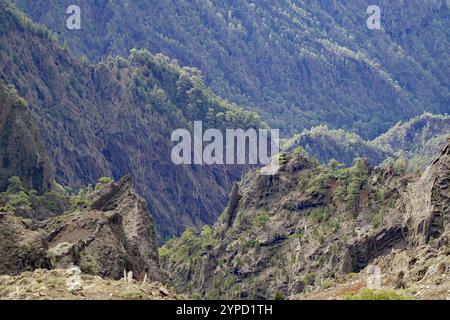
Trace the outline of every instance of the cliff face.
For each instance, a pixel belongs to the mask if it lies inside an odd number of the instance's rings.
[[[156,221],[159,238],[164,239],[183,231],[186,225],[199,226],[205,223],[212,223],[225,206],[232,183],[243,172],[244,168],[224,167],[175,166],[171,160],[171,151],[173,144],[170,140],[172,131],[179,128],[188,128],[193,120],[207,120],[210,126],[232,126],[238,122],[242,127],[259,125],[259,119],[252,114],[241,110],[211,94],[204,85],[200,73],[193,68],[182,68],[175,62],[161,55],[154,56],[145,51],[134,51],[129,58],[111,57],[96,65],[83,63],[72,57],[53,40],[46,29],[33,23],[14,9],[9,1],[0,1],[0,77],[4,83],[13,83],[19,94],[26,100],[42,141],[43,147],[48,153],[55,171],[56,182],[73,188],[95,183],[99,177],[107,176],[117,179],[130,173],[136,182],[136,187],[146,200]],[[217,123],[223,118],[225,122]]]
[[[7,274],[16,275],[26,271],[32,271],[38,268],[65,269],[78,265],[83,273],[115,279],[123,278],[125,271],[132,271],[135,279],[161,280],[163,278],[159,269],[157,247],[153,222],[147,209],[146,203],[135,191],[130,177],[125,177],[117,183],[113,182],[103,187],[92,195],[88,207],[74,212],[36,223],[15,216],[10,213],[0,213],[0,235],[1,239],[0,248],[0,274]]]
[[[343,277],[340,282],[332,285],[328,289],[316,292],[306,292],[290,297],[294,299],[339,299],[360,296],[360,290],[378,281],[379,289],[390,289],[402,293],[404,298],[433,299],[449,300],[450,286],[450,197],[449,187],[450,177],[450,148],[448,144],[417,181],[409,184],[406,191],[397,205],[398,215],[402,218],[396,226],[397,230],[396,237],[391,237],[391,243],[401,243],[401,246],[390,248],[386,253],[369,260],[369,264],[358,274]],[[361,257],[367,257],[377,251],[381,243],[388,238],[388,233],[374,234],[363,240],[359,238],[358,245],[364,244],[365,254]]]
[[[450,145],[447,143],[440,156],[436,157],[418,181],[410,185],[406,198],[407,198],[405,214],[407,221],[408,229],[411,233],[410,243],[418,245],[422,245],[433,241],[437,241],[444,245],[448,246],[450,241],[449,237],[450,208],[450,189],[449,185],[450,179]]]
[[[199,236],[187,232],[180,238],[166,243],[160,251],[163,268],[170,271],[170,277],[178,288],[209,297],[254,298],[273,298],[277,295],[284,297],[301,294],[300,298],[304,298],[346,280],[349,274],[357,273],[363,279],[358,289],[365,286],[365,274],[369,267],[376,265],[384,266],[383,287],[396,288],[397,275],[406,275],[404,287],[418,285],[414,275],[421,270],[425,272],[432,265],[426,265],[424,257],[433,257],[433,266],[444,262],[444,270],[425,281],[438,277],[445,279],[449,269],[445,261],[449,246],[449,209],[450,203],[448,189],[450,169],[449,145],[421,176],[400,174],[368,166],[363,160],[357,160],[351,169],[337,169],[334,165],[322,166],[298,154],[286,155],[283,166],[275,176],[262,176],[256,171],[243,177],[235,191],[229,206],[212,230],[205,229]],[[395,259],[405,260],[409,256],[410,265],[397,263],[397,268],[389,268],[389,261]],[[185,261],[186,256],[193,258],[189,263]]]
[[[8,183],[8,178],[12,176],[18,176],[28,189],[34,189],[40,193],[42,193],[50,190],[54,177],[54,173],[51,166],[49,158],[43,145],[31,113],[25,100],[19,97],[14,88],[5,88],[0,82],[0,192],[5,191]]]

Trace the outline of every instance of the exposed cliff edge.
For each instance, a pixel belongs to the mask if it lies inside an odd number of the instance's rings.
[[[410,185],[407,196],[406,209],[406,216],[407,222],[411,235],[411,243],[421,245],[427,243],[431,240],[439,239],[448,245],[450,215],[450,145],[447,144],[440,155],[433,160],[431,165],[426,169],[424,173],[418,181]]]

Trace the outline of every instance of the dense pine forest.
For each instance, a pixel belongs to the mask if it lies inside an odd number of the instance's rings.
[[[83,25],[81,30],[66,30],[64,12],[72,1],[26,0],[15,0],[16,4],[36,21],[44,24],[59,35],[74,54],[94,62],[109,54],[127,55],[132,48],[146,48],[155,53],[161,53],[178,60],[181,65],[197,67],[202,71],[206,82],[218,95],[257,111],[271,126],[292,134],[325,123],[333,129],[344,129],[358,134],[365,139],[372,139],[386,131],[400,120],[406,121],[427,111],[438,114],[447,112],[450,103],[448,85],[449,55],[447,47],[449,35],[449,9],[445,1],[420,0],[404,1],[382,0],[377,3],[383,10],[383,30],[368,30],[366,9],[371,3],[365,0],[337,1],[321,0],[317,1],[265,0],[254,2],[243,1],[173,0],[99,1],[83,3]]]

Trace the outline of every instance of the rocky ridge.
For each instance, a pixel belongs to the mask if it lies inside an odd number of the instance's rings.
[[[132,271],[135,279],[163,280],[162,274],[159,268],[157,247],[153,222],[149,214],[145,201],[135,191],[130,177],[124,177],[120,181],[107,184],[91,196],[90,205],[82,209],[46,220],[40,222],[36,222],[30,219],[24,219],[7,212],[0,213],[0,274],[17,275],[25,271],[32,271],[39,268],[56,269],[64,269],[77,266],[85,273],[112,279],[121,279],[125,271]]]
[[[199,236],[189,233],[166,244],[160,251],[163,268],[168,270],[176,288],[206,297],[253,298],[263,299],[279,297],[292,297],[310,298],[323,291],[322,298],[326,297],[325,289],[338,287],[349,281],[349,275],[357,274],[360,279],[357,290],[367,287],[365,274],[375,266],[379,267],[383,278],[382,285],[393,290],[404,290],[407,298],[448,297],[449,211],[450,148],[448,144],[422,175],[404,174],[369,166],[360,158],[351,169],[336,169],[334,164],[322,166],[300,154],[284,155],[281,168],[275,176],[262,176],[256,171],[243,177],[237,186],[229,206],[212,230],[205,229]],[[339,298],[354,292],[343,290]],[[188,264],[184,259],[185,254],[191,257]],[[436,295],[429,294],[436,287]]]

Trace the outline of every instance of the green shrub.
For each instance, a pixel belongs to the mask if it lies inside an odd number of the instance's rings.
[[[324,290],[325,290],[332,287],[334,285],[334,281],[327,279],[323,281],[322,281],[321,285],[321,289]]]
[[[298,231],[300,232],[297,232],[288,236],[288,239],[299,239],[303,238],[304,234],[304,232],[302,231]]]
[[[38,197],[38,198],[47,209],[54,213],[59,213],[57,214],[63,213],[66,209],[67,211],[68,207],[69,197],[65,194],[55,190],[53,190],[47,193],[46,193],[42,196]]]
[[[329,218],[331,214],[330,213],[331,210],[329,208],[325,207],[317,207],[319,208],[315,208],[311,209],[310,214],[311,219],[317,224],[328,221]]]
[[[120,297],[126,300],[137,300],[141,299],[143,295],[141,291],[138,289],[131,289],[120,293]]]
[[[21,107],[26,108],[28,107],[28,103],[27,102],[24,98],[20,97],[19,97],[17,101],[17,105]]]
[[[307,157],[308,155],[308,154],[305,149],[300,146],[299,146],[295,148],[292,153],[294,156],[298,156],[301,155]]]
[[[318,174],[313,177],[306,190],[307,193],[314,194],[325,194],[328,182],[334,177],[333,172],[330,168],[322,166],[319,166],[320,170]]]
[[[400,159],[396,160],[394,167],[397,174],[405,174],[407,169],[408,165],[407,161],[403,158],[398,158]]]
[[[95,274],[97,269],[95,264],[93,260],[90,256],[83,256],[80,261],[79,266],[81,271],[86,274],[91,274],[91,275]]]
[[[375,211],[373,216],[372,219],[372,223],[374,227],[379,227],[382,222],[385,213],[385,209],[384,208],[380,208]]]
[[[258,214],[255,219],[255,222],[256,226],[261,227],[265,225],[270,219],[270,218],[267,213],[261,213],[263,214]]]
[[[99,178],[97,183],[95,187],[95,190],[97,190],[101,188],[102,186],[112,182],[113,181],[115,181],[111,178],[107,177],[102,177],[100,178]]]
[[[277,291],[275,294],[274,299],[275,300],[277,301],[284,300],[283,296],[281,292]]]
[[[84,189],[80,189],[78,193],[78,194],[72,196],[71,199],[71,209],[73,210],[77,210],[88,206],[89,203],[87,197],[87,191]]]
[[[10,196],[10,200],[8,202],[10,205],[16,209],[20,208],[25,209],[31,209],[31,205],[30,198],[24,191],[21,191],[17,193]]]
[[[8,184],[7,193],[12,194],[17,193],[23,191],[25,191],[25,189],[20,178],[16,176],[13,176],[8,179]]]
[[[304,282],[305,284],[310,286],[314,286],[314,285],[316,281],[316,273],[312,272],[309,272],[309,273],[305,275]]]
[[[0,212],[14,212],[15,210],[15,208],[11,205],[8,203],[7,203],[2,207],[0,208]]]

